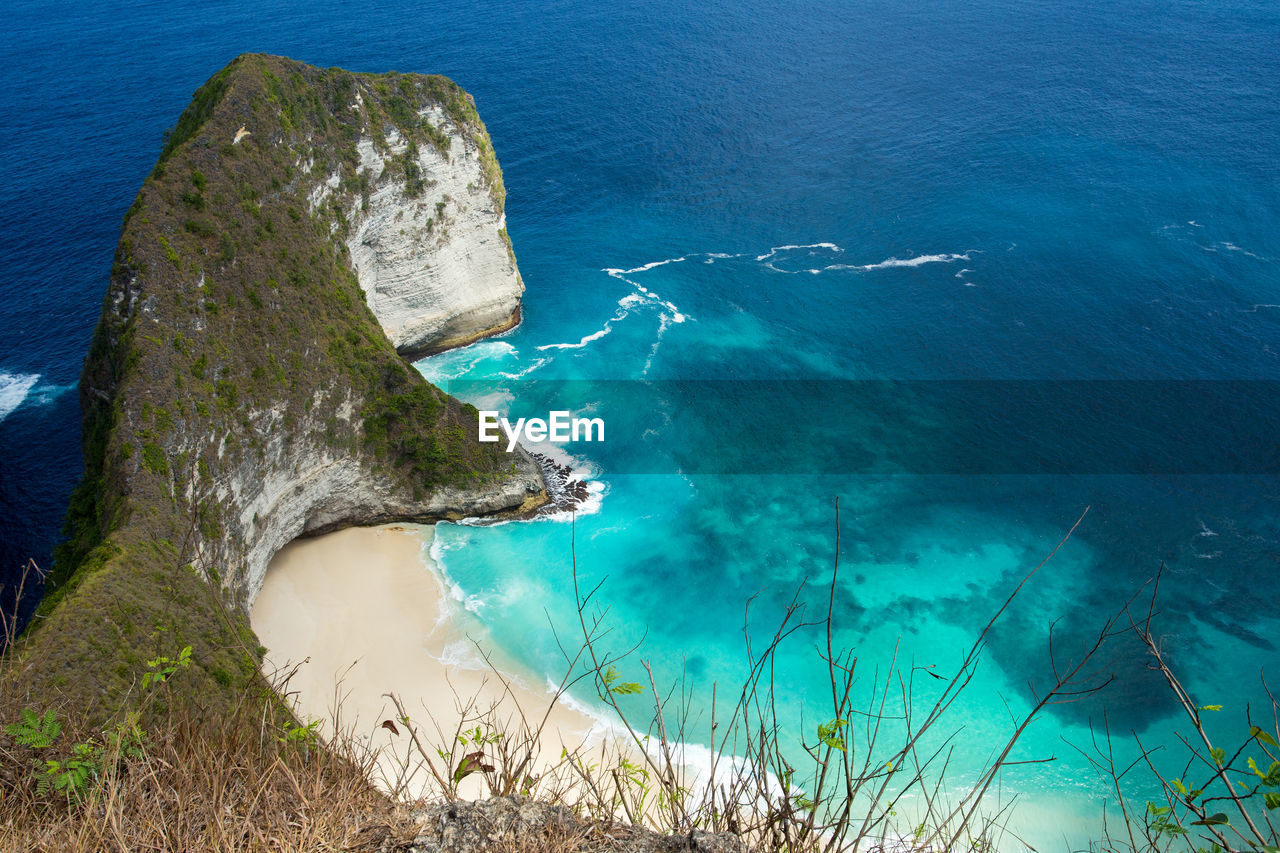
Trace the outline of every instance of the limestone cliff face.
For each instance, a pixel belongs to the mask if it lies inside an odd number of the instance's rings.
[[[433,352],[517,323],[521,282],[502,228],[502,176],[471,98],[445,78],[318,69],[278,57],[249,55],[238,58],[196,92],[126,218],[101,319],[82,376],[86,475],[73,500],[42,614],[20,647],[28,683],[69,687],[87,706],[107,713],[129,697],[146,660],[193,646],[192,695],[212,706],[234,700],[235,691],[256,677],[257,643],[244,618],[274,552],[297,536],[353,524],[452,518],[530,509],[547,499],[541,470],[530,456],[476,441],[476,412],[427,384],[396,352]]]
[[[345,242],[369,305],[401,354],[414,357],[458,346],[511,328],[519,322],[523,286],[506,233],[501,198],[492,192],[484,170],[489,144],[452,125],[443,107],[425,110],[422,119],[449,132],[447,147],[422,146],[410,151],[411,141],[397,133],[388,134],[385,154],[371,139],[362,139],[358,147],[361,171],[384,177],[369,188],[367,203],[351,211],[351,233]],[[409,188],[401,170],[394,168],[395,157],[413,156],[422,186]]]

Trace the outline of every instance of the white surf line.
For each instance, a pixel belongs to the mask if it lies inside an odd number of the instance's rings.
[[[666,313],[659,314],[660,321],[656,336],[647,358],[641,374],[643,377],[647,377],[650,369],[659,349],[663,335],[672,322]],[[678,315],[682,318],[674,322],[683,322],[683,315]]]
[[[675,257],[652,262],[635,268],[629,269],[607,268],[602,270],[608,274],[622,276],[620,275],[636,274],[669,264],[684,262],[688,256]]]
[[[921,255],[905,259],[894,257],[876,263],[863,265],[856,268],[868,271],[895,268],[912,268],[931,263],[951,263],[958,260],[971,260],[969,252],[959,254],[946,253]]]
[[[824,267],[792,271],[779,270],[777,271],[794,273],[805,272],[813,274],[829,271],[841,271],[845,270],[866,272],[897,268],[913,268],[932,263],[952,263],[959,260],[972,260],[971,255],[974,249],[963,253],[947,253],[922,255],[903,259],[892,257],[879,262],[867,264],[835,264]],[[965,269],[955,277],[962,277],[964,273],[973,272],[969,269]],[[771,268],[778,269],[770,264]]]
[[[643,299],[635,293],[630,293],[623,296],[617,303],[617,309],[614,314],[600,329],[585,336],[575,343],[555,343],[536,346],[537,351],[556,350],[580,349],[592,342],[600,339],[611,333],[614,323],[619,322],[629,316],[631,308],[642,303]],[[619,274],[617,277],[623,280],[628,281]]]
[[[658,294],[626,276],[622,270],[610,269],[604,272],[634,287],[637,293],[628,295],[624,300],[635,297],[641,297],[659,306],[659,325],[655,339],[640,375],[647,376],[659,349],[664,334],[671,325],[684,323],[688,318],[674,303],[664,299]],[[650,269],[662,263],[650,264],[643,269]]]
[[[809,244],[790,244],[773,247],[767,252],[754,258],[758,262],[765,262],[765,267],[780,273],[793,275],[803,273],[817,274],[832,267],[825,267],[820,269],[810,268],[798,270],[786,270],[777,267],[773,261],[781,252],[800,250],[824,249],[837,254],[844,254],[844,249],[832,242],[820,242]]]
[[[635,282],[628,281],[641,294],[646,298],[658,304],[671,314],[671,322],[676,323],[683,323],[687,318],[674,303],[666,300],[656,293]]]
[[[601,271],[615,277],[642,273],[665,265],[701,259],[704,264],[713,263],[717,260],[723,260],[748,257],[748,253],[698,252],[693,252],[678,257],[668,258],[648,263],[641,266],[629,269],[613,268],[606,268]],[[802,248],[796,245],[789,247],[778,247],[779,250],[786,248]]]
[[[687,318],[675,305],[627,276],[642,273],[668,264],[685,262],[690,257],[699,257],[703,254],[695,254],[651,262],[631,269],[613,268],[603,268],[602,272],[630,285],[636,291],[622,297],[618,302],[615,314],[598,330],[585,336],[575,343],[558,343],[541,345],[535,348],[542,352],[551,349],[561,350],[581,348],[610,334],[615,323],[622,321],[629,316],[632,309],[649,301],[657,304],[670,313],[668,323],[683,323]],[[725,258],[730,256],[717,253],[714,257]]]
[[[827,249],[836,252],[842,253],[844,250],[836,244],[829,242],[820,242],[809,244],[791,244],[773,247],[767,252],[754,258],[757,262],[766,261],[776,256],[779,252],[796,250],[801,249]]]
[[[790,244],[771,248],[768,252],[756,256],[755,260],[764,264],[768,268],[780,273],[794,275],[805,273],[815,275],[829,271],[872,271],[895,268],[912,268],[931,263],[950,263],[961,260],[968,261],[980,250],[967,250],[962,253],[933,253],[904,258],[894,256],[878,262],[865,264],[840,263],[792,270],[780,269],[774,262],[783,251],[822,249],[844,255],[845,249],[830,241],[810,244]],[[971,269],[964,269],[955,277],[961,277]]]
[[[509,379],[520,379],[545,365],[551,361],[550,357],[544,357],[536,360],[528,367],[517,372],[500,372],[499,375]]]

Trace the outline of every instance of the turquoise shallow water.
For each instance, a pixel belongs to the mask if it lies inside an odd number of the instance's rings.
[[[752,294],[868,287],[914,289],[980,266],[976,251],[859,264],[859,269],[830,269],[834,248],[763,250],[736,264],[717,252],[680,261],[597,273],[602,298],[595,319],[576,317],[563,341],[540,338],[532,322],[510,336],[419,362],[424,375],[485,407],[527,417],[559,405],[612,423],[613,443],[573,446],[569,460],[598,481],[579,516],[489,527],[439,525],[434,553],[498,643],[537,674],[558,677],[565,666],[562,645],[579,637],[572,588],[574,556],[583,590],[604,582],[597,596],[610,609],[611,649],[643,641],[630,666],[651,665],[659,684],[683,683],[693,696],[691,741],[706,743],[711,687],[733,696],[746,671],[744,624],[758,649],[796,595],[810,618],[825,615],[835,555],[835,498],[841,501],[840,569],[833,600],[834,644],[858,655],[864,701],[895,655],[909,674],[918,666],[948,677],[1021,577],[1046,557],[1087,506],[1086,522],[1002,617],[968,692],[937,729],[942,736],[963,732],[952,758],[950,791],[960,793],[1011,731],[1010,715],[1024,715],[1052,672],[1047,639],[1053,625],[1057,664],[1086,649],[1111,615],[1166,563],[1161,623],[1168,652],[1194,689],[1239,712],[1257,691],[1259,669],[1273,656],[1275,614],[1243,592],[1274,557],[1271,477],[1136,475],[1117,464],[1114,473],[927,475],[938,435],[927,424],[945,413],[896,408],[897,422],[885,423],[881,411],[852,421],[836,436],[854,440],[858,431],[892,433],[900,474],[792,474],[776,444],[762,443],[744,456],[720,442],[724,431],[692,429],[679,406],[663,409],[664,376],[740,377],[732,385],[776,393],[788,383],[751,383],[759,376],[849,376],[847,345],[865,335],[810,307],[797,320],[844,333],[842,338],[804,336],[717,295],[747,302]],[[1004,772],[1001,796],[1020,797],[1019,831],[1036,845],[1078,843],[1096,833],[1107,787],[1069,745],[1087,746],[1104,716],[1116,732],[1138,732],[1149,744],[1171,743],[1177,708],[1131,638],[1116,637],[1103,648],[1084,683],[1112,682],[1099,694],[1048,709],[1021,739],[1013,760],[1056,759]],[[810,627],[789,638],[776,672],[780,714],[796,744],[830,706],[821,627]],[[681,473],[681,464],[725,458],[733,452],[736,474]],[[927,705],[943,682],[916,675],[916,702]],[[986,275],[999,277],[1006,255],[985,263]],[[628,376],[634,381],[591,384],[574,379]],[[812,457],[839,456],[832,448],[806,446]],[[648,710],[639,699],[630,708],[641,722]],[[1152,792],[1135,783],[1139,801]],[[969,347],[990,343],[970,335]]]
[[[1185,681],[1233,727],[1276,650],[1277,481],[1258,463],[1275,400],[1264,386],[1185,411],[1201,439],[1176,443],[1197,465],[1138,474],[1124,446],[1100,440],[1102,463],[1054,468],[979,465],[963,477],[930,463],[967,446],[943,443],[949,414],[910,395],[824,426],[827,439],[896,453],[891,470],[842,463],[834,474],[795,463],[830,454],[802,429],[753,448],[668,400],[678,381],[1021,380],[1280,380],[1280,13],[1268,2],[1022,4],[998,0],[894,6],[861,2],[560,4],[551,9],[519,3],[225,4],[194,15],[180,5],[16,2],[0,10],[0,234],[0,296],[0,570],[8,577],[27,556],[46,562],[79,464],[75,380],[100,304],[120,219],[191,91],[238,52],[263,49],[323,65],[447,73],[474,94],[506,173],[508,225],[527,285],[524,324],[511,335],[422,363],[440,381],[497,380],[508,392],[492,398],[519,416],[548,403],[531,381],[617,380],[647,404],[609,413],[609,423],[632,440],[572,450],[596,475],[597,501],[576,523],[580,572],[600,580],[622,637],[648,631],[643,655],[663,677],[686,668],[696,688],[739,677],[745,600],[765,631],[807,577],[806,602],[821,611],[834,557],[834,498],[843,518],[835,626],[870,678],[901,637],[901,659],[948,671],[1022,570],[1046,555],[1087,504],[1089,517],[997,630],[956,724],[966,725],[957,771],[981,757],[1045,672],[1045,634],[1052,619],[1066,651],[1165,564],[1162,632]],[[444,566],[504,648],[540,673],[561,666],[545,624],[571,622],[569,523],[559,520],[486,528],[440,527]],[[1119,677],[1104,699],[1055,707],[1028,735],[1025,755],[1060,758],[1009,774],[1004,791],[1022,791],[1040,839],[1094,832],[1099,786],[1066,748],[1105,707],[1113,725],[1160,741],[1174,718],[1164,689],[1122,645],[1107,657]],[[801,632],[779,674],[797,711],[822,692],[810,636]],[[1244,468],[1224,470],[1220,453],[1242,411],[1258,428],[1241,432]],[[1013,427],[1038,422],[1019,410]],[[726,409],[739,424],[754,411]]]

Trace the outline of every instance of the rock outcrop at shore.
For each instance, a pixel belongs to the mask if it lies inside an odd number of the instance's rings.
[[[261,651],[244,618],[274,552],[297,536],[357,524],[527,512],[547,500],[541,468],[530,456],[476,441],[476,411],[430,386],[398,354],[433,351],[467,342],[518,323],[521,283],[502,224],[504,189],[489,139],[468,95],[443,77],[322,70],[272,55],[244,55],[197,90],[126,217],[103,311],[81,379],[86,473],[67,514],[68,542],[59,550],[39,616],[19,647],[25,681],[36,691],[46,684],[106,714],[127,701],[148,661],[192,645],[193,674],[185,694],[211,708],[228,701],[255,675]]]

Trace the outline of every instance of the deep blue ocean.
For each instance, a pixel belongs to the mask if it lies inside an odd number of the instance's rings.
[[[0,11],[0,568],[8,580],[28,558],[47,566],[80,465],[76,380],[101,303],[122,216],[193,90],[238,53],[258,50],[355,70],[445,73],[473,94],[506,174],[508,226],[526,285],[523,325],[509,336],[421,362],[424,374],[519,416],[542,414],[555,395],[587,389],[564,407],[602,416],[612,429],[603,446],[574,445],[571,462],[593,474],[592,499],[578,516],[491,527],[439,525],[434,553],[495,646],[534,675],[558,675],[563,661],[547,622],[574,630],[570,535],[580,576],[610,605],[616,643],[648,633],[628,675],[647,659],[660,680],[686,676],[703,711],[712,684],[733,685],[742,672],[744,607],[753,595],[751,629],[766,632],[798,590],[812,617],[824,615],[835,556],[835,498],[840,498],[841,549],[833,612],[837,644],[855,649],[868,687],[891,657],[947,675],[1022,574],[1042,560],[1089,505],[1084,522],[1001,621],[951,729],[964,726],[948,789],[959,791],[1047,678],[1050,623],[1059,655],[1074,654],[1164,564],[1158,624],[1167,653],[1198,701],[1224,706],[1213,724],[1234,737],[1245,733],[1244,704],[1261,700],[1260,672],[1280,662],[1280,482],[1265,464],[1278,406],[1266,383],[1280,379],[1280,8],[1269,2],[1149,0],[732,3],[311,3],[56,3],[15,0]],[[983,432],[980,424],[951,429],[946,406],[912,396],[805,430],[810,410],[859,380],[968,381],[983,394],[1004,393],[992,380],[1095,380],[1132,410],[1161,407],[1160,390],[1186,380],[1253,380],[1201,405],[1167,406],[1152,417],[1205,427],[1184,443],[1187,466],[1135,466],[1101,434],[1102,461],[1048,465],[936,465]],[[1097,671],[1117,678],[1098,697],[1051,707],[1025,737],[1015,757],[1059,759],[1007,770],[1000,796],[1019,795],[1023,834],[1042,847],[1094,836],[1106,787],[1074,751],[1105,712],[1113,730],[1172,746],[1178,709],[1133,642],[1113,641]],[[813,633],[800,632],[779,657],[779,695],[799,737],[822,713],[825,684]],[[749,405],[720,400],[685,419],[680,382],[715,379],[750,388]],[[771,405],[764,390],[793,382],[820,390]],[[1224,467],[1220,455],[1244,421],[1244,464]],[[711,428],[772,418],[768,433]],[[1013,411],[1014,432],[1040,412]],[[611,397],[588,383],[618,380]],[[891,445],[893,466],[873,463]],[[1044,420],[1059,419],[1051,392]]]

